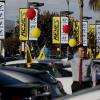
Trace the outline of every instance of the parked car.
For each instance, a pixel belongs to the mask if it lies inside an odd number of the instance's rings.
[[[32,77],[33,77],[30,82],[33,84],[34,82],[34,77],[38,79],[38,83],[43,84],[41,85],[46,85],[47,86],[50,93],[51,93],[51,97],[54,98],[61,96],[66,95],[65,90],[64,92],[63,87],[60,86],[62,86],[60,82],[53,77],[48,71],[41,71],[33,69],[22,68],[20,67],[24,67],[22,66],[27,64],[23,63],[25,64],[19,64],[18,62],[18,65],[12,65],[14,64],[4,67],[8,70],[18,72],[26,74],[31,76]]]
[[[71,94],[73,95],[69,95],[59,98],[53,100],[100,100],[100,86],[97,86],[93,88],[90,88],[78,91],[78,92]]]
[[[58,62],[54,64],[50,63],[50,59],[49,62],[41,61],[37,63],[33,63],[32,62],[31,69],[34,69],[42,71],[47,71],[56,79],[60,82],[62,87],[61,90],[63,94],[67,93],[68,94],[72,94],[71,88],[72,80],[72,73],[69,69],[68,67],[66,70],[66,66],[65,68],[62,63],[58,63]],[[10,66],[23,67],[27,67],[24,59],[23,62],[21,59],[20,61],[18,60],[16,61],[7,62],[6,65],[12,67]],[[45,81],[45,78],[44,79]]]
[[[6,67],[2,66],[4,67],[0,67],[0,100],[37,100],[42,97],[42,99],[39,99],[40,100],[51,100],[51,95],[48,89],[48,87],[45,83],[44,85],[43,82],[38,78],[34,75],[35,76],[32,76],[28,74],[29,72],[32,73],[29,70],[21,68],[12,68]],[[38,72],[34,71],[35,75],[37,72],[37,74],[41,74],[41,72]],[[28,73],[25,72],[29,71],[28,72]]]

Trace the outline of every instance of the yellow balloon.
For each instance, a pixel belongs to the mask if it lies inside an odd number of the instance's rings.
[[[69,46],[71,47],[75,47],[76,45],[76,39],[73,38],[69,40]]]
[[[38,38],[40,36],[41,32],[42,31],[38,28],[33,28],[31,31],[32,37],[34,38]]]
[[[57,48],[57,51],[60,51],[60,48]]]

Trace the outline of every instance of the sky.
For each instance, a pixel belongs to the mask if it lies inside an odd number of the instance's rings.
[[[52,11],[54,12],[58,12],[68,10],[68,9],[67,5],[66,0],[6,0],[6,10],[5,15],[7,20],[8,19],[16,21],[18,19],[19,15],[19,8],[26,8],[27,6],[27,1],[30,2],[40,2],[44,3],[44,6],[42,7],[40,7],[40,11],[42,12],[44,11],[48,11],[48,9],[51,13]],[[94,12],[91,10],[90,9],[88,5],[88,1],[90,0],[84,0],[84,16],[90,16],[93,18],[88,22],[93,23],[95,23],[95,20],[99,20],[100,18],[100,12]],[[69,6],[70,4],[69,10],[74,12],[75,13],[71,16],[75,16],[78,20],[79,18],[79,9],[78,0],[69,0]]]

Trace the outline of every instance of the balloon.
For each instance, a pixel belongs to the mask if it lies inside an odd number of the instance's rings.
[[[26,13],[26,15],[28,18],[28,19],[32,20],[36,15],[36,11],[32,8],[29,8]]]
[[[69,46],[71,47],[75,47],[76,45],[76,39],[73,38],[69,40]]]
[[[42,31],[38,28],[33,28],[31,32],[33,38],[38,38],[40,36],[41,32]]]
[[[71,27],[68,25],[64,25],[63,28],[63,32],[65,33],[69,33],[71,31]]]
[[[60,48],[57,48],[57,51],[60,51]]]

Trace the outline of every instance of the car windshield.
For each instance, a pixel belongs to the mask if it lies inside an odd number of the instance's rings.
[[[37,70],[42,70],[49,71],[50,74],[56,78],[65,77],[71,77],[72,76],[72,72],[71,71],[66,69],[67,68],[64,68],[62,64],[53,64],[51,65],[47,64],[43,63],[45,64],[41,63],[39,64],[32,64],[32,68],[39,69]]]

